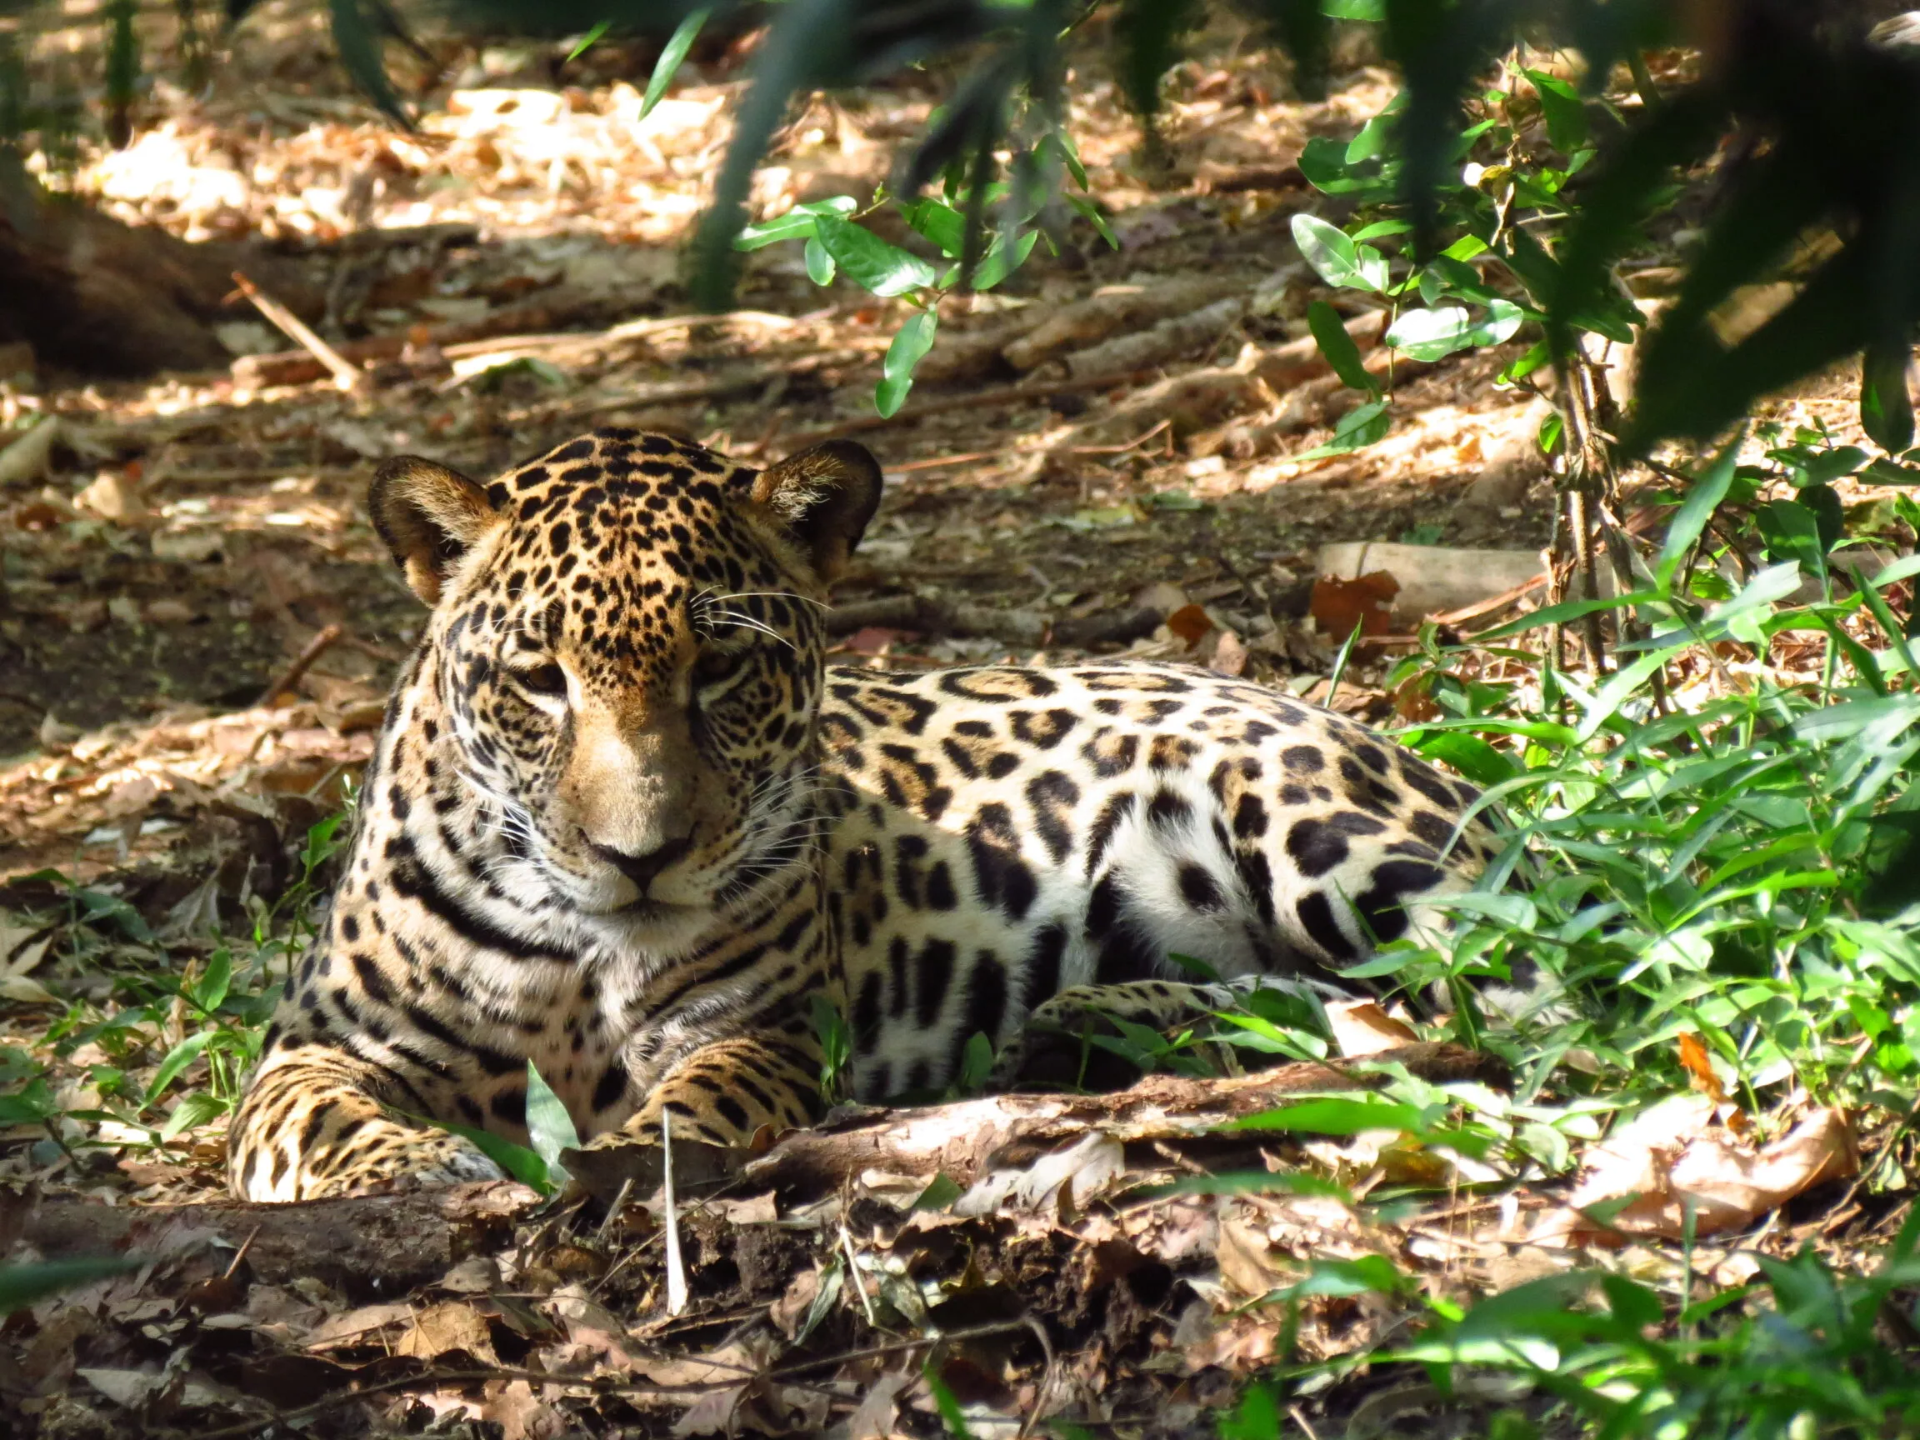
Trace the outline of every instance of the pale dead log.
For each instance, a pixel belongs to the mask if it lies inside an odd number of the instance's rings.
[[[722,329],[735,326],[780,331],[796,328],[801,323],[790,317],[760,311],[735,311],[723,313],[652,317],[618,323],[600,331],[569,331],[535,334],[505,334],[468,341],[448,343],[439,347],[449,361],[506,353],[578,352],[584,358],[664,334],[707,326]]]
[[[1038,648],[1050,644],[1081,648],[1102,644],[1126,644],[1153,633],[1165,620],[1162,612],[1147,606],[1126,612],[1056,620],[1026,611],[1007,610],[916,595],[898,595],[838,604],[825,619],[829,635],[847,635],[872,626],[924,634],[996,639],[1012,646]]]
[[[1321,353],[1316,338],[1308,335],[1282,345],[1261,351],[1255,362],[1255,370],[1263,380],[1278,392],[1307,379],[1330,373],[1332,368]],[[1380,310],[1368,310],[1345,321],[1344,327],[1362,355],[1366,356],[1378,346],[1388,323],[1387,312]]]
[[[394,249],[413,247],[427,247],[437,249],[460,248],[478,243],[481,233],[479,226],[470,222],[436,222],[421,225],[365,228],[343,233],[329,240],[306,243],[282,242],[274,247],[296,254],[332,257],[367,256]]]
[[[1332,399],[1344,388],[1337,376],[1327,374],[1302,381],[1283,393],[1278,405],[1264,416],[1240,416],[1191,437],[1186,451],[1195,458],[1219,454],[1242,460],[1258,457],[1275,447],[1280,439],[1326,422],[1331,417]]]
[[[1230,366],[1210,367],[1172,375],[1144,388],[1099,417],[1081,425],[1050,449],[1052,453],[1084,445],[1133,439],[1148,425],[1169,421],[1177,438],[1202,431],[1223,417],[1277,401],[1273,392],[1255,373],[1245,357]]]
[[[1150,369],[1051,382],[1015,384],[964,395],[943,397],[909,406],[891,418],[870,415],[850,418],[793,436],[787,443],[794,448],[845,435],[904,424],[934,415],[1006,405],[1032,404],[1054,396],[1130,387],[1154,378],[1158,371]]]
[[[938,1173],[967,1188],[990,1169],[1023,1166],[1039,1156],[1097,1132],[1128,1144],[1178,1143],[1230,1152],[1285,1143],[1278,1135],[1213,1134],[1232,1120],[1276,1108],[1304,1092],[1356,1092],[1384,1084],[1383,1066],[1400,1066],[1429,1083],[1471,1081],[1510,1089],[1510,1069],[1496,1057],[1454,1045],[1422,1042],[1347,1062],[1293,1063],[1239,1078],[1194,1079],[1164,1074],[1148,1076],[1126,1090],[1101,1094],[1001,1094],[921,1108],[841,1107],[817,1126],[789,1132],[762,1155],[676,1141],[673,1160],[676,1185],[706,1193],[720,1186],[733,1196],[774,1192],[783,1204],[800,1204],[835,1192],[869,1171],[930,1180]],[[590,1193],[606,1201],[630,1184],[635,1194],[654,1194],[663,1181],[660,1146],[634,1142],[565,1153],[567,1169]]]
[[[1193,456],[1224,454],[1243,460],[1273,453],[1285,438],[1333,421],[1367,397],[1361,392],[1348,389],[1332,371],[1311,335],[1253,356],[1250,371],[1281,397],[1267,415],[1240,417],[1194,436],[1186,447]],[[1432,366],[1379,347],[1385,324],[1385,312],[1369,311],[1346,322],[1345,328],[1354,339],[1366,372],[1382,383],[1390,376],[1396,383],[1418,377]]]
[[[1343,1064],[1294,1063],[1240,1078],[1198,1079],[1162,1074],[1149,1076],[1126,1090],[1094,1095],[1010,1094],[913,1109],[861,1109],[787,1136],[764,1156],[745,1164],[738,1189],[745,1194],[772,1189],[789,1201],[829,1193],[868,1170],[928,1178],[941,1173],[965,1188],[995,1165],[1017,1165],[1094,1130],[1126,1143],[1183,1140],[1206,1135],[1230,1121],[1275,1108],[1303,1092],[1369,1090],[1384,1080],[1373,1067],[1390,1063],[1434,1084],[1470,1080],[1501,1087],[1511,1084],[1508,1070],[1498,1058],[1450,1044],[1415,1044]]]
[[[1097,344],[1120,330],[1130,330],[1188,313],[1226,297],[1250,293],[1252,286],[1243,280],[1221,277],[1186,277],[1148,284],[1109,287],[1086,299],[1066,306],[1003,349],[1006,360],[1018,369],[1027,371],[1057,356]]]
[[[1052,450],[1135,434],[1143,417],[1170,420],[1178,435],[1210,437],[1212,427],[1225,418],[1263,405],[1279,407],[1289,417],[1302,407],[1286,405],[1287,391],[1332,371],[1310,336],[1271,349],[1246,344],[1232,365],[1204,368],[1168,377],[1138,392],[1112,411],[1077,428]],[[1345,322],[1370,371],[1386,365],[1388,357],[1375,349],[1385,325],[1385,312],[1370,311]],[[1411,363],[1401,359],[1396,373],[1410,373]]]
[[[1393,614],[1410,625],[1429,615],[1471,611],[1479,604],[1542,579],[1547,568],[1539,551],[1469,549],[1366,542],[1342,542],[1322,546],[1317,559],[1317,574],[1348,580],[1383,571],[1392,575],[1400,586],[1392,601]]]
[[[916,380],[930,384],[979,378],[1004,365],[1004,349],[1042,325],[1053,312],[1047,306],[1032,304],[996,315],[968,330],[948,329],[944,324],[936,346],[915,369]]]
[[[1185,314],[1166,319],[1145,330],[1113,338],[1092,347],[1073,352],[1064,358],[1070,374],[1077,376],[1158,365],[1219,342],[1247,312],[1248,302],[1246,296],[1232,296]]]
[[[1282,164],[1222,165],[1215,162],[1203,162],[1196,177],[1195,188],[1200,194],[1215,194],[1257,192],[1277,192],[1306,188],[1307,182],[1297,163]]]

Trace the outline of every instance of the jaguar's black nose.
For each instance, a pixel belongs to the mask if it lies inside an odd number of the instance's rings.
[[[653,881],[663,869],[687,853],[691,847],[691,837],[680,837],[669,841],[651,852],[637,855],[625,853],[608,846],[594,844],[593,848],[598,857],[615,867],[635,884],[642,898],[646,897]]]

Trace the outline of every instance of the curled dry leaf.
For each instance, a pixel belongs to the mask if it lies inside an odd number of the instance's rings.
[[[487,1322],[467,1303],[449,1300],[422,1310],[413,1315],[411,1324],[396,1346],[397,1353],[431,1361],[448,1352],[464,1352],[487,1364],[497,1363]]]
[[[1418,1041],[1419,1036],[1411,1027],[1390,1015],[1374,999],[1329,1003],[1326,1010],[1335,1045],[1342,1056],[1350,1058],[1368,1055]]]
[[[1717,1104],[1724,1103],[1727,1098],[1723,1087],[1711,1064],[1711,1059],[1705,1043],[1696,1033],[1682,1033],[1677,1037],[1678,1059],[1689,1077],[1695,1091],[1708,1097]]]
[[[778,1329],[790,1340],[796,1337],[805,1318],[819,1294],[822,1284],[822,1269],[817,1266],[795,1276],[783,1294],[769,1308],[769,1317]]]
[[[1686,1233],[1691,1210],[1694,1234],[1705,1236],[1743,1227],[1814,1185],[1858,1173],[1856,1137],[1848,1117],[1836,1108],[1811,1112],[1781,1138],[1756,1149],[1715,1125],[1716,1103],[1706,1095],[1684,1095],[1656,1104],[1588,1153],[1586,1173],[1563,1209],[1549,1213],[1533,1231],[1535,1241],[1593,1240],[1617,1242],[1623,1234],[1679,1239]],[[1578,1212],[1611,1202],[1631,1199],[1606,1228]]]
[[[996,1169],[985,1175],[951,1205],[952,1214],[963,1217],[983,1215],[1011,1207],[1029,1210],[1051,1210],[1067,1199],[1079,1210],[1106,1184],[1126,1171],[1123,1146],[1113,1137],[1093,1131],[1065,1149],[1036,1160],[1030,1166]]]
[[[918,1377],[911,1374],[887,1374],[873,1381],[848,1420],[847,1440],[884,1440],[898,1432],[895,1424],[901,1392],[917,1382]]]

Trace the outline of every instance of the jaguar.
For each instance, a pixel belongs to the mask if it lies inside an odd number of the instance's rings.
[[[948,1086],[984,1034],[1000,1051],[995,1083],[1022,1079],[1045,1046],[1095,1010],[1156,1020],[1220,998],[1180,957],[1202,960],[1221,978],[1329,977],[1409,930],[1439,933],[1446,897],[1473,886],[1498,845],[1475,789],[1353,721],[1242,680],[1170,664],[973,665],[908,673],[827,663],[826,588],[844,571],[882,496],[881,468],[858,443],[829,440],[759,470],[670,436],[609,427],[570,441],[486,484],[418,456],[384,461],[368,492],[372,522],[430,616],[392,691],[327,919],[291,973],[229,1132],[229,1185],[241,1199],[287,1201],[498,1177],[496,1163],[451,1124],[525,1143],[530,1061],[586,1138],[657,1140],[666,1114],[674,1135],[739,1147],[817,1118],[823,1104],[823,1005],[841,1017],[851,1094],[873,1100]]]

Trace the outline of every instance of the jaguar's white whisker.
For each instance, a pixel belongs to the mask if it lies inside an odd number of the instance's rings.
[[[736,611],[725,610],[714,612],[713,619],[717,622],[762,633],[784,645],[791,650],[797,650],[792,641],[765,623]]]
[[[716,595],[717,600],[722,603],[755,598],[784,598],[812,605],[823,610],[830,608],[829,604],[814,597],[787,591],[747,591]]]

